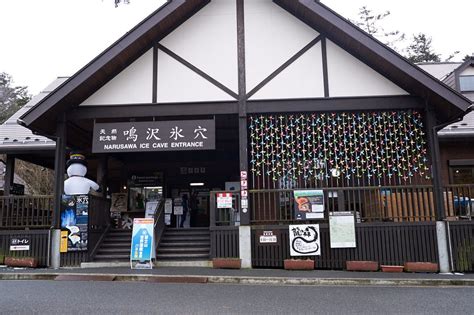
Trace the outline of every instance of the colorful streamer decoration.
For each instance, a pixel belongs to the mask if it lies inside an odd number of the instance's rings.
[[[300,179],[309,180],[326,180],[337,176],[339,180],[369,184],[395,183],[405,184],[415,178],[429,179],[430,172],[427,155],[427,146],[421,113],[411,110],[406,111],[318,113],[306,114],[251,116],[249,121],[250,137],[250,165],[253,175],[269,177],[274,181],[291,181]]]

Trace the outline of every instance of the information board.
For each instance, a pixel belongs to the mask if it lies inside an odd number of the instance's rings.
[[[290,256],[311,256],[320,255],[320,250],[319,225],[289,225],[289,232]]]
[[[295,216],[297,220],[301,220],[324,219],[324,192],[321,190],[294,190],[295,208]]]
[[[330,238],[331,248],[356,248],[356,240],[355,227],[354,216],[353,212],[331,212],[329,216]]]

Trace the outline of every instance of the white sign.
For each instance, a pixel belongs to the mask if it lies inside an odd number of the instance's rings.
[[[217,196],[217,208],[221,209],[226,208],[232,208],[232,193],[218,193]]]
[[[320,250],[319,225],[314,224],[312,225],[289,225],[290,256],[320,256]]]
[[[165,201],[165,214],[171,214],[173,209],[173,202],[171,198],[167,198]]]
[[[260,243],[263,244],[274,244],[278,242],[277,236],[273,234],[273,231],[263,231],[262,235],[259,238]]]
[[[175,198],[174,201],[174,210],[173,208],[174,215],[183,215],[183,202],[182,198]]]
[[[331,248],[356,248],[356,240],[355,227],[354,216],[352,212],[331,212],[329,218],[330,238]]]
[[[10,246],[10,251],[29,251],[30,249],[30,245],[12,245],[14,246]]]
[[[244,208],[248,208],[248,199],[244,198],[242,199],[241,200],[241,207]]]

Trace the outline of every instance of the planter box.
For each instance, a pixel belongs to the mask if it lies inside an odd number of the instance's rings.
[[[400,273],[404,271],[404,266],[399,266],[385,265],[381,265],[381,268],[383,272],[393,272]]]
[[[306,259],[302,260],[292,259],[287,259],[285,260],[284,261],[284,269],[289,270],[314,270],[315,266],[315,262],[314,260]]]
[[[237,258],[214,258],[213,261],[213,268],[226,269],[240,269],[241,267],[241,259]]]
[[[346,270],[349,271],[370,271],[374,272],[379,270],[379,263],[375,261],[346,261]]]
[[[38,260],[34,258],[28,257],[23,257],[19,258],[13,257],[5,257],[4,261],[5,265],[12,267],[25,267],[36,268],[38,265]]]
[[[410,272],[432,273],[437,273],[439,269],[438,268],[438,264],[434,263],[426,262],[406,262],[405,265],[405,271]]]

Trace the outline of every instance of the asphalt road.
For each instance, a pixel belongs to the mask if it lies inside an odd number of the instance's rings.
[[[245,314],[263,313],[308,314],[320,313],[332,314],[472,314],[474,310],[474,287],[429,288],[405,287],[400,288],[367,286],[355,287],[270,286],[195,284],[168,284],[128,282],[37,281],[0,281],[0,314],[69,314],[73,313],[98,314]]]

